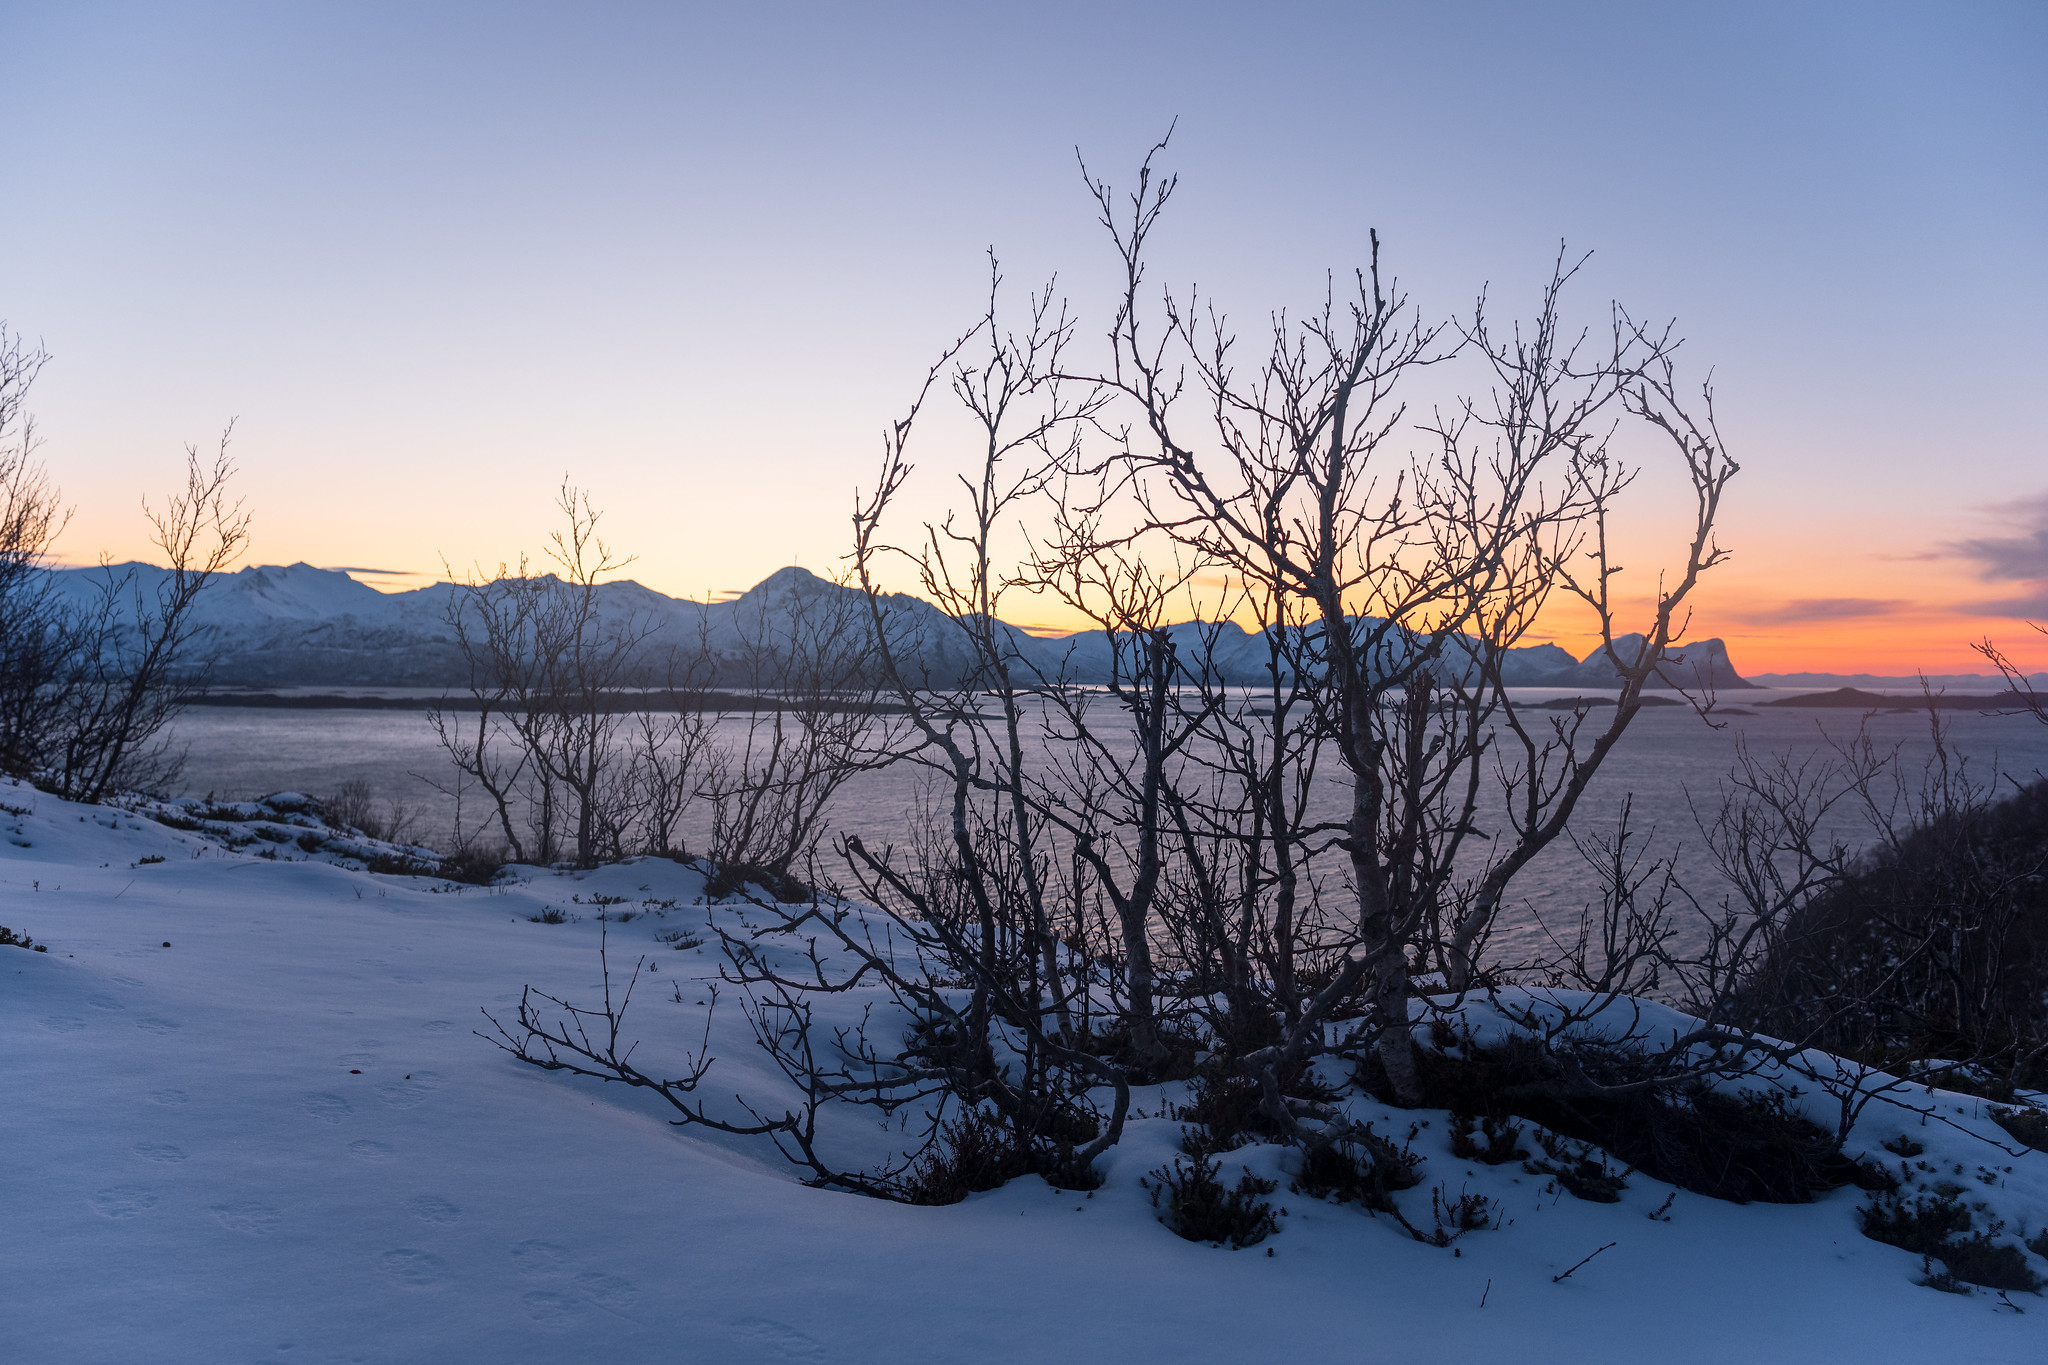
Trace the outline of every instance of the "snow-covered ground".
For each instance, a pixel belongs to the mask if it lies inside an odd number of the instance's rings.
[[[715,948],[672,950],[655,936],[704,925],[697,873],[652,859],[576,876],[527,869],[506,889],[364,873],[282,842],[230,850],[213,836],[0,783],[0,923],[31,933],[47,953],[0,946],[0,1362],[44,1362],[1235,1361],[2041,1361],[2048,1358],[2048,1298],[1950,1295],[1919,1287],[1920,1259],[1859,1235],[1853,1188],[1806,1206],[1731,1205],[1680,1192],[1637,1173],[1612,1206],[1563,1197],[1517,1166],[1470,1166],[1449,1154],[1442,1113],[1381,1114],[1381,1132],[1416,1131],[1425,1182],[1399,1197],[1425,1219],[1434,1187],[1495,1197],[1508,1226],[1466,1235],[1452,1251],[1417,1244],[1392,1220],[1286,1193],[1286,1152],[1253,1146],[1223,1159],[1280,1179],[1281,1233],[1238,1252],[1185,1243],[1160,1225],[1140,1178],[1176,1155],[1179,1124],[1146,1116],[1104,1161],[1108,1184],[1088,1198],[1027,1179],[947,1208],[909,1207],[801,1187],[770,1152],[674,1130],[650,1095],[527,1068],[472,1034],[484,1008],[507,1018],[526,982],[575,999],[595,996],[601,929],[616,967],[644,954],[658,966],[627,1017],[649,1061],[695,1043]],[[1913,1124],[1931,1163],[1968,1165],[1972,1184],[2009,1222],[2048,1223],[2048,1153],[2006,1157],[1962,1130],[2002,1137],[1972,1100],[1952,1098],[1956,1129]],[[731,1011],[712,1038],[719,1065],[703,1094],[769,1087]],[[840,1152],[883,1154],[902,1137],[850,1116],[832,1134]],[[1873,1110],[1857,1138],[1871,1149],[1903,1127],[1897,1112]],[[623,896],[631,922],[599,924],[595,897]],[[1560,1283],[1552,1278],[1608,1242],[1615,1245]],[[1142,1092],[1148,1116],[1176,1095]],[[579,919],[533,923],[550,906]]]

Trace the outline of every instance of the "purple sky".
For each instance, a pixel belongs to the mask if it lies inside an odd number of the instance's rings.
[[[974,314],[988,245],[1021,283],[1057,272],[1092,330],[1101,318],[1104,252],[1074,169],[1073,148],[1119,179],[1174,117],[1182,191],[1158,262],[1161,280],[1198,281],[1248,322],[1319,295],[1324,269],[1358,263],[1371,226],[1417,301],[1436,313],[1464,307],[1483,283],[1514,303],[1531,296],[1560,238],[1597,252],[1580,301],[1679,317],[1694,363],[1714,365],[1727,431],[1743,464],[1725,536],[1739,554],[1708,607],[1745,666],[1962,666],[1966,639],[2048,604],[2048,459],[2035,410],[2048,359],[2048,10],[2036,4],[1896,4],[1239,6],[21,5],[0,9],[11,102],[0,154],[0,315],[55,355],[35,395],[48,461],[79,512],[63,548],[75,560],[142,552],[137,495],[167,485],[184,441],[206,442],[232,416],[257,530],[254,559],[425,571],[537,549],[562,472],[591,487],[643,582],[680,595],[745,585],[790,561],[829,570],[881,426],[908,398],[937,348]]]

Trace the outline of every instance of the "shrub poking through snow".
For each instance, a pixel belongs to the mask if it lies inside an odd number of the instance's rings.
[[[1625,1178],[1629,1171],[1614,1172],[1605,1156],[1584,1142],[1575,1143],[1554,1133],[1539,1130],[1535,1137],[1548,1159],[1525,1161],[1524,1170],[1532,1174],[1547,1175],[1574,1197],[1591,1202],[1616,1203],[1627,1186]]]
[[[1992,1117],[2012,1138],[2037,1151],[2048,1152],[2048,1112],[2033,1107],[2009,1109],[1993,1107],[1990,1111]]]
[[[974,1107],[943,1127],[939,1139],[918,1160],[901,1183],[904,1202],[923,1205],[944,1205],[958,1203],[970,1194],[994,1189],[1028,1170],[1029,1162],[1000,1118],[986,1110]]]
[[[1223,1069],[1211,1064],[1198,1071],[1190,1088],[1190,1103],[1173,1109],[1176,1120],[1195,1126],[1183,1132],[1182,1149],[1197,1157],[1229,1151],[1253,1141],[1284,1141],[1284,1130],[1263,1107],[1260,1083],[1240,1072]],[[1341,1098],[1336,1092],[1321,1084],[1302,1067],[1283,1068],[1280,1077],[1283,1092],[1291,1098],[1327,1103]]]
[[[1260,1110],[1260,1086],[1247,1076],[1207,1069],[1198,1074],[1190,1088],[1190,1104],[1175,1107],[1174,1118],[1192,1126],[1183,1131],[1182,1150],[1198,1158],[1235,1149],[1253,1140],[1268,1140],[1278,1132],[1271,1119]]]
[[[1519,1145],[1523,1129],[1503,1119],[1488,1115],[1475,1121],[1471,1116],[1455,1115],[1451,1122],[1451,1149],[1453,1154],[1461,1159],[1491,1165],[1499,1165],[1528,1158],[1530,1154]]]
[[[812,888],[794,876],[769,866],[744,861],[721,860],[713,862],[705,884],[705,895],[716,903],[731,897],[743,897],[750,886],[758,889],[775,903],[788,905],[805,904],[815,898]]]
[[[471,885],[488,886],[494,883],[504,869],[509,851],[502,845],[488,845],[469,843],[442,857],[437,875],[447,880]]]
[[[1244,1173],[1233,1190],[1226,1190],[1218,1177],[1218,1164],[1210,1157],[1198,1156],[1188,1163],[1176,1158],[1171,1167],[1152,1171],[1151,1193],[1155,1208],[1159,1206],[1162,1193],[1167,1196],[1163,1221],[1182,1239],[1241,1249],[1255,1244],[1279,1230],[1272,1206],[1262,1197],[1276,1190],[1276,1183]]]
[[[2045,1282],[2033,1272],[2019,1246],[1995,1240],[2004,1227],[1996,1221],[1987,1230],[1975,1230],[1973,1214],[1955,1194],[1938,1191],[1908,1202],[1899,1194],[1877,1192],[1860,1214],[1863,1235],[1944,1264],[1944,1273],[1930,1274],[1923,1284],[1959,1293],[1964,1285],[1980,1285],[1994,1290],[2039,1292]]]
[[[34,943],[32,937],[25,932],[18,933],[0,924],[0,946],[18,946],[38,952],[47,952],[46,946]]]
[[[1359,1138],[1342,1140],[1304,1151],[1301,1169],[1292,1182],[1292,1190],[1308,1197],[1358,1203],[1372,1212],[1394,1212],[1392,1193],[1414,1187],[1421,1181],[1419,1156],[1368,1129]]]
[[[1418,1240],[1439,1247],[1449,1247],[1466,1233],[1485,1229],[1494,1225],[1495,1213],[1492,1199],[1463,1190],[1454,1198],[1449,1195],[1448,1185],[1442,1185],[1431,1193],[1432,1230],[1426,1231],[1400,1220]]]
[[[1792,1109],[1785,1094],[1775,1091],[1730,1094],[1698,1082],[1665,1087],[1646,1085],[1652,1061],[1630,1050],[1563,1046],[1548,1049],[1533,1039],[1517,1039],[1489,1048],[1466,1043],[1457,1057],[1424,1049],[1422,1071],[1433,1103],[1478,1117],[1482,1134],[1501,1131],[1509,1115],[1609,1153],[1632,1168],[1689,1191],[1733,1202],[1803,1203],[1849,1183],[1873,1190],[1892,1183],[1888,1173],[1846,1155],[1833,1135]]]

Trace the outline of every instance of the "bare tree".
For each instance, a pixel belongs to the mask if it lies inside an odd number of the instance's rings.
[[[49,356],[39,347],[31,348],[0,324],[0,771],[22,776],[33,771],[42,757],[45,738],[53,726],[59,695],[54,685],[65,654],[65,619],[47,568],[52,546],[69,519],[60,494],[36,456],[40,444],[33,417],[25,408],[28,392]]]
[[[811,859],[823,834],[826,814],[835,795],[854,774],[886,760],[886,742],[876,756],[878,710],[865,605],[840,585],[795,583],[786,594],[741,608],[736,621],[740,642],[738,665],[751,700],[738,739],[707,751],[699,790],[712,804],[709,854],[725,880],[757,873],[781,882]]]
[[[188,446],[185,488],[157,507],[144,503],[154,543],[167,559],[167,568],[150,584],[150,574],[132,567],[120,572],[103,560],[90,604],[66,609],[60,629],[62,664],[48,691],[54,711],[37,764],[63,792],[76,800],[99,801],[123,789],[160,789],[175,779],[182,760],[161,742],[162,732],[204,682],[206,663],[192,654],[203,627],[194,612],[205,589],[246,548],[251,518],[229,491],[234,469],[228,453],[232,424],[211,458]]]
[[[1400,1102],[1424,1099],[1414,1024],[1499,981],[1483,954],[1518,876],[1569,832],[1580,803],[1683,639],[1690,595],[1722,558],[1712,528],[1732,475],[1704,388],[1695,419],[1677,378],[1675,337],[1612,307],[1600,329],[1572,331],[1562,301],[1580,266],[1561,253],[1530,321],[1503,329],[1484,296],[1457,322],[1426,323],[1373,261],[1304,320],[1276,314],[1254,363],[1240,367],[1230,326],[1195,294],[1152,296],[1147,245],[1174,188],[1147,160],[1129,197],[1088,181],[1121,267],[1104,363],[1089,368],[1075,356],[1073,320],[1048,285],[1009,323],[993,261],[988,306],[885,434],[880,477],[855,500],[851,581],[862,592],[871,675],[903,723],[866,757],[915,765],[929,778],[929,823],[892,848],[844,835],[835,844],[849,884],[800,906],[761,896],[746,932],[724,934],[727,968],[763,1046],[807,1100],[922,1109],[934,1143],[949,1104],[994,1115],[1011,1167],[1078,1183],[1121,1131],[1134,1082],[1190,1074],[1201,1051],[1210,1083],[1255,1090],[1266,1133],[1316,1148],[1380,1141],[1301,1087],[1308,1061],[1336,1051],[1378,1067]],[[1603,931],[1569,947],[1555,971],[1585,975],[1616,1001],[1656,962],[1670,886],[1634,860],[1625,824],[1608,845],[1580,844],[1605,878]],[[1506,663],[1539,618],[1569,607],[1587,615],[1620,693],[1611,715],[1533,710],[1510,695]],[[1640,442],[1669,460],[1694,497],[1675,572],[1631,596],[1610,550]],[[938,395],[951,396],[968,446],[951,514],[901,526],[913,435]],[[1050,594],[1097,626],[1086,656],[1039,647],[1000,617],[1021,593]],[[813,1037],[812,1002],[880,981],[908,1022],[899,1037],[865,1026]],[[1730,1064],[1710,1038],[1705,1061],[1682,1047],[1641,1067],[1627,1085],[1681,1085]],[[901,1194],[904,1167],[852,1178],[800,1148],[817,1180]],[[511,1044],[536,1065],[567,1035],[529,1020]],[[1471,395],[1419,409],[1430,373],[1464,374]],[[886,585],[902,574],[939,613],[919,618],[896,610]],[[1183,619],[1199,588],[1212,592],[1207,623]],[[1344,786],[1342,810],[1317,806],[1332,775]]]
[[[1376,1053],[1394,1093],[1408,1103],[1422,1098],[1409,1029],[1414,974],[1434,964],[1454,991],[1474,982],[1474,947],[1491,927],[1513,878],[1558,837],[1685,627],[1685,603],[1700,577],[1723,558],[1711,535],[1723,488],[1735,472],[1709,417],[1696,423],[1679,404],[1671,331],[1644,328],[1617,307],[1604,334],[1569,332],[1560,313],[1563,292],[1579,268],[1561,255],[1532,324],[1497,332],[1484,297],[1457,326],[1424,324],[1380,270],[1378,246],[1341,303],[1334,291],[1308,319],[1274,318],[1263,358],[1241,377],[1227,324],[1193,296],[1166,295],[1156,336],[1142,289],[1147,242],[1176,185],[1147,162],[1127,200],[1093,179],[1090,187],[1122,262],[1125,290],[1111,337],[1116,359],[1104,379],[1135,412],[1119,455],[1153,528],[1266,592],[1313,607],[1314,672],[1326,694],[1332,742],[1352,789],[1343,842],[1356,909],[1353,950],[1276,1044],[1246,1063],[1265,1072],[1311,1046],[1331,1008],[1363,986],[1376,1012]],[[1623,649],[1608,521],[1632,477],[1612,445],[1615,420],[1631,418],[1665,437],[1694,488],[1697,517],[1680,574],[1661,588],[1639,646]],[[1622,692],[1608,725],[1582,739],[1578,724],[1527,726],[1504,684],[1499,663],[1542,610],[1567,593],[1592,611]],[[1419,372],[1462,352],[1477,359],[1491,392],[1411,423],[1403,396]],[[1490,779],[1504,796],[1509,816],[1475,880],[1462,868]]]
[[[2005,681],[2018,704],[2024,707],[2039,721],[2048,725],[2048,698],[2035,688],[2030,677],[1990,638],[1986,637],[1972,647],[1994,666]],[[2037,633],[2048,635],[2048,628],[2034,623],[2029,623]]]
[[[644,670],[642,648],[658,627],[639,613],[607,618],[600,582],[633,561],[614,552],[597,532],[602,513],[565,479],[556,499],[564,524],[552,534],[547,552],[562,576],[537,574],[523,556],[514,572],[502,564],[489,579],[474,571],[451,598],[447,614],[468,669],[473,712],[435,709],[429,719],[459,772],[487,792],[507,844],[521,860],[551,862],[567,843],[580,867],[623,854],[627,768],[620,760],[624,691]],[[523,829],[513,810],[519,803],[527,808]]]
[[[2037,1086],[2048,1054],[2048,1014],[2041,987],[2048,978],[2048,899],[2041,890],[2048,868],[2048,784],[2038,781],[2000,795],[1995,777],[1976,775],[1951,747],[1940,711],[1929,705],[1930,755],[1916,773],[1895,746],[1879,748],[1865,729],[1802,760],[1764,759],[1743,749],[1722,803],[1701,819],[1707,843],[1731,888],[1700,951],[1670,960],[1689,1012],[1731,1030],[1754,1030],[1800,1048],[1824,1048],[1856,1083],[1814,1078],[1861,1104],[1876,1096],[1898,1104],[1908,1085],[2027,1087]]]
[[[48,355],[0,327],[0,768],[45,779],[74,800],[99,801],[124,788],[160,787],[176,775],[178,760],[156,741],[202,680],[205,664],[192,653],[201,629],[194,610],[211,579],[239,557],[247,542],[250,518],[231,495],[230,425],[210,460],[188,446],[184,489],[158,506],[143,502],[153,542],[168,560],[160,577],[102,562],[93,598],[83,604],[63,598],[50,571],[49,556],[70,515],[36,455],[40,442],[24,401]]]

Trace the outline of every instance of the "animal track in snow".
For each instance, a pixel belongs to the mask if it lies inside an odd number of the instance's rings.
[[[188,1154],[177,1146],[166,1143],[142,1142],[135,1145],[134,1151],[147,1159],[163,1163],[176,1163],[188,1159]]]
[[[348,1150],[353,1156],[364,1160],[379,1161],[387,1159],[392,1155],[392,1150],[387,1144],[367,1139],[361,1139],[350,1143]]]
[[[379,1096],[388,1104],[400,1108],[412,1108],[424,1102],[432,1090],[437,1089],[441,1078],[435,1073],[422,1071],[413,1073],[405,1079],[391,1081],[377,1087]]]
[[[549,1291],[530,1291],[521,1296],[521,1303],[530,1319],[544,1327],[564,1327],[575,1321],[583,1312],[583,1304],[570,1296]]]
[[[518,1273],[529,1278],[548,1277],[560,1273],[565,1257],[563,1249],[553,1244],[537,1240],[529,1240],[514,1245],[510,1250]]]
[[[455,1223],[461,1217],[462,1209],[447,1200],[436,1196],[423,1196],[407,1201],[406,1207],[415,1217],[432,1224],[443,1225]]]
[[[94,1211],[110,1219],[127,1219],[139,1216],[156,1205],[159,1197],[154,1191],[138,1186],[116,1186],[103,1189],[92,1196],[89,1202]]]
[[[447,1264],[439,1257],[427,1252],[411,1249],[396,1249],[385,1253],[378,1258],[378,1270],[398,1287],[411,1290],[431,1290],[443,1286],[449,1278]]]
[[[573,1284],[576,1291],[601,1307],[614,1312],[623,1312],[637,1300],[637,1287],[630,1281],[618,1275],[595,1272],[588,1272],[575,1277]]]
[[[137,1027],[142,1030],[158,1034],[166,1034],[182,1027],[177,1022],[157,1017],[143,1018],[137,1021]]]
[[[352,1105],[341,1096],[330,1093],[316,1093],[305,1096],[301,1102],[301,1107],[308,1115],[326,1123],[337,1124],[352,1111]]]
[[[238,1201],[211,1207],[210,1214],[228,1230],[259,1236],[269,1231],[280,1221],[281,1215],[275,1208],[256,1201]]]
[[[826,1358],[821,1344],[815,1339],[783,1323],[759,1317],[740,1320],[732,1324],[731,1333],[741,1341],[767,1350],[784,1359],[798,1361],[820,1361]]]

